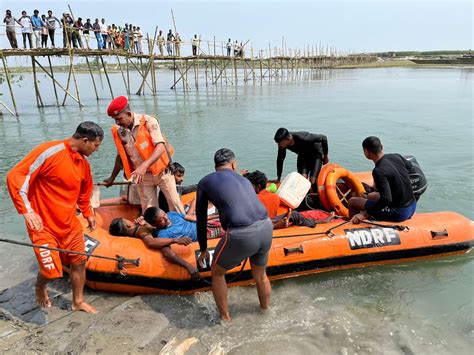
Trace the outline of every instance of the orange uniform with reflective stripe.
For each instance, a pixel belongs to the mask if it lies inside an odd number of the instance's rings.
[[[84,243],[81,225],[76,216],[76,207],[78,207],[86,218],[94,215],[90,204],[93,182],[89,162],[80,154],[71,150],[68,140],[44,143],[32,151],[7,174],[7,186],[13,202],[19,213],[35,212],[42,218],[44,230],[40,232],[28,229],[31,240],[35,243],[52,247],[68,248],[84,252]],[[40,263],[41,273],[46,277],[58,277],[62,275],[61,263],[58,252],[47,252],[34,249]],[[84,257],[62,255],[63,262],[70,262],[74,263],[83,261]],[[43,268],[45,264],[50,267]],[[54,268],[49,261],[54,263]]]

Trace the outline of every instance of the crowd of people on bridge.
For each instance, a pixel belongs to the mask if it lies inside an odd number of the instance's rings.
[[[144,54],[144,47],[151,48],[156,45],[160,56],[174,56],[181,57],[181,50],[182,40],[179,33],[170,29],[165,37],[163,30],[160,30],[155,39],[144,36],[141,27],[127,23],[122,26],[114,24],[108,25],[105,18],[85,19],[81,17],[74,18],[71,14],[66,12],[59,18],[54,15],[52,10],[48,10],[46,15],[35,9],[30,17],[25,9],[18,18],[12,15],[11,10],[6,10],[3,23],[6,28],[5,32],[12,49],[19,49],[17,38],[17,28],[19,28],[22,36],[23,49],[48,48],[56,48],[55,39],[57,29],[62,29],[62,44],[64,48],[111,50],[121,50],[136,54]],[[244,57],[244,45],[236,40],[234,44],[229,37],[228,43],[226,44],[227,56]],[[201,43],[201,37],[196,34],[191,38],[192,55],[196,56],[202,54]],[[91,43],[95,39],[96,44]]]

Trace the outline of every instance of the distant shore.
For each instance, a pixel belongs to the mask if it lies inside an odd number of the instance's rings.
[[[433,68],[462,67],[472,67],[472,65],[452,64],[417,64],[409,60],[405,59],[389,60],[380,59],[374,62],[357,64],[346,64],[338,65],[333,68],[338,69],[347,69],[380,68],[405,67],[420,68],[424,68],[426,67]]]

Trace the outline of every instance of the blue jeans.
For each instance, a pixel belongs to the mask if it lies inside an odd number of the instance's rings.
[[[103,47],[102,39],[102,35],[96,31],[95,36],[97,40],[98,49],[102,49]]]

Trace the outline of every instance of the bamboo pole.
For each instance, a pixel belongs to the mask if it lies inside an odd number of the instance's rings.
[[[94,90],[96,97],[97,100],[99,100],[99,97],[95,81],[92,70],[90,64],[90,63],[87,56],[85,57],[88,68],[92,81]]]
[[[65,92],[65,95],[69,95],[71,98],[77,102],[79,102],[77,98],[74,96],[66,89],[54,78],[53,73],[54,72],[49,73],[39,62],[35,60],[37,65],[55,82],[57,86]]]
[[[77,82],[75,72],[73,58],[73,50],[71,50],[71,54],[70,57],[71,63],[72,75],[75,87],[76,92],[76,96],[78,100],[78,103],[80,108],[83,106],[80,99],[78,83]]]
[[[101,54],[100,58],[102,66],[104,70],[104,73],[106,77],[108,84],[111,95],[111,98],[114,99],[114,96],[112,88],[110,81],[110,79],[107,72],[106,66],[103,59],[103,57]]]
[[[32,61],[33,77],[34,79],[35,95],[38,107],[44,107],[40,92],[39,87],[37,81],[36,69],[35,60],[34,56],[31,56]]]
[[[13,116],[15,117],[18,115],[15,115],[15,114],[4,102],[0,100],[0,104]],[[0,119],[1,117],[3,121],[3,114],[0,109]]]
[[[11,99],[13,106],[16,117],[17,116],[19,115],[16,104],[12,87],[10,72],[5,58],[3,54],[3,51],[0,50],[3,66],[6,77],[9,90]]]
[[[55,81],[54,76],[53,68],[52,65],[51,61],[50,56],[47,56],[50,70],[51,71],[51,75],[53,86],[56,102],[56,103],[58,107],[60,106],[59,103],[58,95]]]

